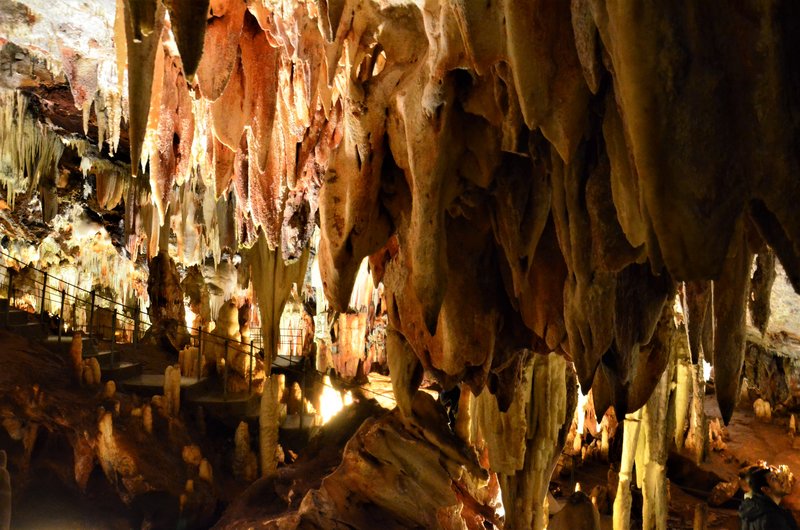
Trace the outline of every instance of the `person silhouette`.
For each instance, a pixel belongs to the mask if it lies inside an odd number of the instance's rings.
[[[741,503],[739,510],[742,530],[798,530],[798,526],[790,512],[780,507],[779,505],[783,497],[789,493],[781,483],[772,469],[768,468],[758,468],[751,471],[747,478],[752,496]]]

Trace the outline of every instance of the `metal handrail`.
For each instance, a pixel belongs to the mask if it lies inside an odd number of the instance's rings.
[[[118,318],[122,317],[125,312],[132,315],[143,315],[149,317],[147,312],[136,306],[133,307],[127,306],[122,303],[103,296],[99,294],[94,290],[89,291],[81,287],[55,277],[51,276],[43,283],[34,278],[33,281],[34,286],[39,285],[43,286],[42,292],[49,290],[60,294],[61,290],[56,289],[49,285],[47,281],[54,281],[66,286],[88,294],[94,299],[99,299],[107,301],[123,310],[118,314]],[[243,346],[249,347],[250,343],[226,338],[211,332],[204,331],[200,328],[191,327],[179,322],[178,326],[187,330],[190,336],[201,333],[219,338],[223,340],[227,340],[231,343],[239,344]],[[0,250],[0,256],[10,259],[31,270],[42,274],[47,275],[47,272],[39,269],[30,264],[26,264],[20,260]],[[76,295],[66,295],[77,302],[86,302]],[[153,323],[140,322],[151,328]],[[262,346],[258,352],[263,353],[264,349]],[[102,309],[112,309],[109,306]],[[6,264],[5,269],[9,268]],[[50,297],[49,301],[53,301]],[[91,308],[94,309],[95,305]]]
[[[61,306],[59,328],[59,342],[64,321],[63,316],[64,303],[68,296],[75,301],[74,308],[80,303],[88,304],[86,300],[71,294],[67,294],[65,287],[70,287],[90,295],[90,304],[89,321],[84,325],[90,332],[86,334],[91,337],[94,325],[94,311],[97,298],[110,302],[113,307],[111,332],[112,364],[116,329],[129,329],[115,325],[119,319],[133,322],[133,345],[137,345],[138,333],[145,330],[137,329],[143,324],[152,329],[152,323],[142,322],[139,316],[144,315],[149,317],[148,313],[141,310],[138,306],[130,307],[109,298],[97,294],[95,290],[90,291],[68,282],[52,276],[48,273],[22,261],[0,250],[0,255],[34,271],[44,275],[44,282],[39,282],[33,277],[33,285],[42,285],[40,311],[43,319],[45,311],[43,301],[60,302]],[[190,338],[196,333],[199,353],[204,336],[213,337],[224,342],[225,352],[225,366],[223,374],[223,394],[227,396],[228,351],[231,343],[246,347],[239,350],[249,356],[249,393],[252,393],[253,361],[257,354],[266,361],[263,346],[256,351],[254,347],[255,339],[249,342],[239,341],[179,323],[178,327],[188,330]],[[8,276],[8,306],[6,310],[6,324],[12,306],[13,290],[13,275],[9,266],[3,263],[0,272],[4,278]],[[290,357],[284,356],[275,352],[275,357],[289,362],[289,366],[280,366],[282,370],[301,376],[303,383],[302,393],[305,394],[306,372],[293,367],[297,363]],[[352,386],[366,392],[396,402],[394,397],[360,385]],[[52,280],[63,286],[60,290],[48,285]],[[48,296],[48,289],[53,293],[60,295],[60,300]],[[252,330],[259,340],[263,338],[260,331]],[[124,311],[117,312],[116,307],[126,310],[133,318],[126,316]],[[303,336],[302,328],[294,331]],[[73,330],[78,328],[73,317]],[[324,381],[320,383],[334,389],[333,385],[325,385]],[[200,377],[200,370],[198,370],[198,380]],[[201,358],[198,354],[198,365]],[[100,329],[105,328],[100,324]]]

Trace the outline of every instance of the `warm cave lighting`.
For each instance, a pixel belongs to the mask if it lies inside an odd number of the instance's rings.
[[[502,499],[502,489],[498,486],[496,495],[493,500],[493,502],[497,516],[501,519],[505,517],[505,510],[504,505]]]
[[[185,303],[185,322],[187,329],[191,330],[195,322],[196,315],[191,309],[188,303]]]
[[[324,386],[320,398],[320,415],[322,419],[322,423],[325,424],[334,416],[346,406],[352,403],[352,397],[350,391],[346,392],[344,396],[338,391],[332,388],[329,376],[325,375],[323,382]]]
[[[704,380],[707,382],[711,380],[712,376],[712,365],[704,359],[703,362],[703,372]]]
[[[584,431],[585,423],[585,409],[588,402],[588,395],[583,394],[581,387],[578,384],[578,400],[577,405],[575,410],[575,414],[577,423],[576,432],[578,435],[582,435]]]

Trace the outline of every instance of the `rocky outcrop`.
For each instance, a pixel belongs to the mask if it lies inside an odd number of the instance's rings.
[[[797,353],[797,346],[793,338],[785,337],[782,342],[778,336],[770,340],[765,340],[751,332],[748,338],[743,370],[743,375],[747,383],[746,388],[748,398],[752,401],[759,398],[771,404],[773,408],[779,405],[783,408],[793,408],[800,404],[800,357]]]

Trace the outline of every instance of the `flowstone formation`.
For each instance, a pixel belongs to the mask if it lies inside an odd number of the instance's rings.
[[[475,447],[488,446],[485,462],[500,479],[506,504],[515,506],[506,526],[542,528],[546,484],[572,414],[576,377],[584,394],[591,389],[598,418],[611,406],[620,419],[644,406],[641,448],[628,430],[620,484],[628,480],[633,460],[648,468],[646,512],[649,526],[664,520],[664,439],[654,440],[668,381],[675,379],[681,430],[685,419],[704,433],[702,361],[713,363],[717,401],[726,424],[739,397],[749,303],[755,325],[765,332],[776,257],[795,289],[800,289],[800,221],[794,210],[800,198],[800,66],[791,51],[800,48],[800,4],[779,0],[724,6],[655,2],[633,7],[619,0],[461,2],[432,0],[205,1],[118,0],[114,18],[105,13],[107,39],[95,54],[60,53],[58,59],[91,139],[112,153],[124,137],[131,162],[127,174],[94,169],[98,197],[124,202],[124,247],[132,260],[143,254],[169,283],[165,246],[182,265],[221,264],[223,251],[241,252],[250,273],[268,355],[275,358],[281,312],[294,283],[302,280],[315,226],[319,227],[318,263],[324,292],[334,310],[346,315],[357,274],[365,258],[385,291],[387,361],[400,413],[387,422],[414,425],[423,374],[447,390],[459,386],[479,431],[462,419],[461,433]],[[0,144],[17,146],[3,155],[9,202],[37,186],[52,195],[58,150],[18,104],[0,125]],[[59,83],[32,66],[27,81],[13,69],[5,83],[46,102],[46,87]],[[180,322],[183,301],[150,288],[151,305]],[[31,15],[33,21],[8,31],[26,38],[41,13],[9,0],[4,3]],[[35,66],[53,54],[46,51],[20,58]],[[436,519],[439,526],[456,527],[460,514]],[[83,150],[80,167],[94,160]],[[43,220],[52,213],[45,200]]]

